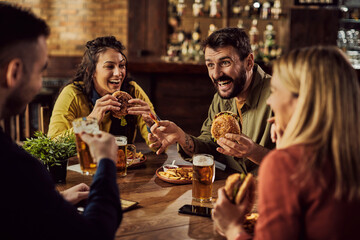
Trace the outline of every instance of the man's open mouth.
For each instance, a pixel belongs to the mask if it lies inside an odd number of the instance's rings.
[[[233,81],[231,80],[223,80],[221,81],[217,81],[217,84],[220,86],[224,86],[229,84]]]

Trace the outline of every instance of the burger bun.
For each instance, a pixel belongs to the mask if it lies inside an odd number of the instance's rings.
[[[128,114],[128,110],[127,110],[131,105],[131,104],[127,102],[131,99],[132,99],[131,95],[126,92],[122,91],[117,91],[113,93],[112,96],[116,97],[118,101],[119,102],[121,103],[120,110],[112,110],[111,113],[113,117],[120,118],[127,115]]]
[[[247,174],[248,175],[236,173],[229,176],[226,181],[224,189],[229,200],[235,204],[240,204],[243,200],[248,192],[249,191],[252,191],[255,185],[255,181],[253,176],[251,173]],[[251,196],[254,193],[250,192],[249,192]],[[253,199],[249,199],[252,201],[253,203]]]
[[[216,114],[211,127],[211,134],[215,141],[222,137],[224,137],[228,133],[239,134],[241,133],[241,129],[239,123],[238,117],[237,115],[233,113],[228,111],[224,111],[217,114]]]

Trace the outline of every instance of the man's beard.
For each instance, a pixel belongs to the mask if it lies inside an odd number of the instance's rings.
[[[21,113],[25,110],[26,106],[31,100],[33,97],[29,99],[30,95],[32,95],[31,93],[31,89],[29,89],[27,85],[21,85],[21,87],[20,87],[16,90],[9,96],[8,97],[5,103],[4,108],[2,114],[3,117],[8,117],[16,115]],[[22,81],[24,82],[29,81],[27,78],[26,81]]]
[[[217,79],[213,81],[213,83],[221,98],[226,99],[230,99],[235,97],[239,95],[244,89],[244,88],[246,81],[246,73],[245,69],[242,69],[238,77],[234,79],[226,75],[224,75]],[[231,80],[233,84],[233,87],[231,92],[225,95],[224,95],[219,91],[218,86],[218,82],[221,81],[228,81],[226,80]]]
[[[9,96],[4,106],[4,111],[3,109],[2,115],[4,118],[16,115],[21,113],[25,110],[27,102],[21,98],[21,94],[17,95],[13,94],[15,95]],[[24,94],[23,92],[22,94]]]

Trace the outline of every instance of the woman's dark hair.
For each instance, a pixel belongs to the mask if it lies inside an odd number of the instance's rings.
[[[75,76],[70,83],[72,83],[76,86],[80,88],[91,102],[92,91],[94,84],[93,79],[93,75],[96,69],[96,65],[98,61],[99,54],[105,51],[110,48],[115,50],[122,54],[126,61],[126,68],[127,66],[127,61],[126,56],[122,53],[125,49],[124,45],[113,36],[107,36],[103,37],[99,37],[86,43],[86,49],[83,56],[82,61],[78,68]],[[123,86],[126,81],[126,75],[123,84]]]
[[[244,30],[240,28],[224,28],[214,32],[201,43],[203,50],[207,47],[211,48],[215,50],[219,48],[230,46],[234,47],[237,51],[241,61],[242,61],[252,52],[249,38]]]

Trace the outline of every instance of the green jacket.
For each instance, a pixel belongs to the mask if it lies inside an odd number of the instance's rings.
[[[270,108],[265,102],[270,94],[270,81],[271,75],[266,74],[256,63],[253,70],[254,73],[253,82],[250,89],[249,96],[241,110],[243,120],[242,129],[242,133],[251,138],[256,143],[266,148],[271,149],[275,147],[270,138],[270,125],[266,120],[272,116],[272,112]],[[208,117],[204,122],[202,127],[200,136],[198,137],[191,136],[194,142],[194,153],[207,153],[213,155],[216,160],[224,163],[229,167],[240,172],[255,171],[257,170],[258,166],[249,160],[236,158],[224,155],[216,151],[216,148],[220,146],[212,140],[210,129],[215,115],[222,111],[230,111],[238,114],[235,98],[229,99],[223,99],[216,93],[209,108]],[[190,160],[190,157],[184,152],[182,148],[178,145],[179,152],[184,159]]]
[[[72,121],[77,118],[87,116],[91,113],[93,106],[81,90],[73,84],[68,84],[61,92],[55,104],[50,121],[48,135],[52,137],[56,137],[64,132],[68,129],[72,129]],[[128,138],[128,142],[132,143],[135,140],[137,128],[138,128],[142,136],[148,145],[151,143],[148,140],[148,131],[145,123],[141,116],[134,116],[135,119],[134,126],[129,126],[133,131]],[[148,97],[142,88],[134,81],[129,81],[129,93],[132,97],[140,99],[148,103],[152,111],[155,113],[154,108]],[[112,123],[109,112],[105,114],[105,115],[99,127],[101,131],[109,132]]]

